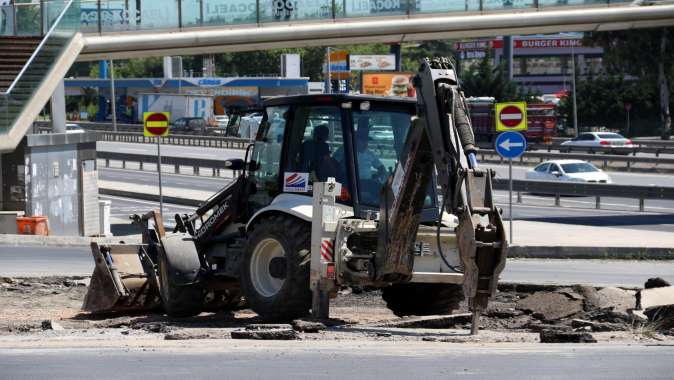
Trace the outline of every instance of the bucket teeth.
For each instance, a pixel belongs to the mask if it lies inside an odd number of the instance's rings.
[[[95,265],[88,290],[83,303],[82,309],[92,313],[106,313],[124,311],[149,310],[160,306],[160,299],[158,294],[153,265],[149,263],[142,263],[141,258],[148,260],[144,245],[113,245],[101,246],[93,242],[91,246]]]

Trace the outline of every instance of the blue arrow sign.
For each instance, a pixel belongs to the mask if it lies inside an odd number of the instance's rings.
[[[526,138],[519,132],[508,131],[499,134],[495,142],[495,151],[502,157],[508,159],[514,159],[520,156],[525,152],[527,145]]]

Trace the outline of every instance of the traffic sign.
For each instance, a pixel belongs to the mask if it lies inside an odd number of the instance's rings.
[[[512,102],[508,103],[496,103],[496,130],[500,132],[507,131],[527,131],[527,125],[526,102]]]
[[[169,128],[170,112],[144,112],[144,136],[149,137],[164,136],[168,136],[169,132]]]
[[[520,132],[504,132],[499,134],[496,140],[495,145],[496,152],[502,157],[508,159],[513,159],[522,155],[526,149],[527,146],[526,139]]]

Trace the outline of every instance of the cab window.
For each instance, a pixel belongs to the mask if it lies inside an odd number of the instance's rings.
[[[342,128],[341,109],[335,106],[324,106],[297,106],[294,110],[293,124],[290,132],[284,177],[284,191],[293,192],[309,192],[314,181],[324,182],[330,177],[334,178],[344,186],[347,186],[346,175],[346,166],[344,162],[337,159],[338,152],[343,150],[344,141]],[[303,183],[303,179],[307,179],[306,184]]]
[[[254,208],[260,208],[270,204],[272,199],[281,192],[279,186],[279,173],[286,120],[288,116],[288,106],[279,106],[277,107],[267,107],[265,113],[262,124],[259,129],[253,152],[252,159],[258,164],[258,168],[254,173],[254,180],[257,187],[257,193],[250,197]]]
[[[380,203],[380,193],[389,175],[393,173],[395,167],[401,156],[409,128],[411,115],[409,109],[383,108],[376,108],[365,110],[353,110],[353,132],[355,152],[356,170],[360,203],[366,206],[379,207]],[[425,207],[432,206],[432,185],[426,198]]]

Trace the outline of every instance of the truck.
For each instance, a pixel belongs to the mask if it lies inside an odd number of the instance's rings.
[[[142,93],[138,95],[138,122],[143,124],[143,116],[145,112],[170,112],[170,124],[181,118],[199,118],[208,119],[212,117],[213,113],[213,96],[180,94],[156,93]]]
[[[527,131],[523,132],[529,142],[551,143],[557,132],[557,120],[556,105],[549,103],[532,103],[527,105],[527,123],[528,127]],[[492,143],[498,134],[495,128],[495,99],[490,97],[473,97],[466,100],[468,106],[475,135],[477,142],[485,146]]]
[[[492,186],[493,170],[479,167],[467,106],[452,62],[445,58],[423,61],[414,81],[418,97],[414,99],[342,94],[306,95],[274,98],[264,101],[263,118],[254,144],[249,146],[243,159],[227,160],[225,164],[239,175],[191,214],[176,215],[174,232],[165,231],[162,216],[156,210],[132,218],[142,229],[143,244],[91,245],[96,267],[82,308],[93,313],[162,307],[169,316],[187,317],[199,314],[204,308],[230,308],[249,307],[266,320],[287,321],[310,314],[318,318],[329,318],[330,301],[342,286],[379,288],[388,307],[398,316],[447,314],[457,309],[465,296],[473,314],[472,333],[477,334],[479,315],[496,291],[499,275],[504,270],[507,245],[500,211],[494,204]]]

